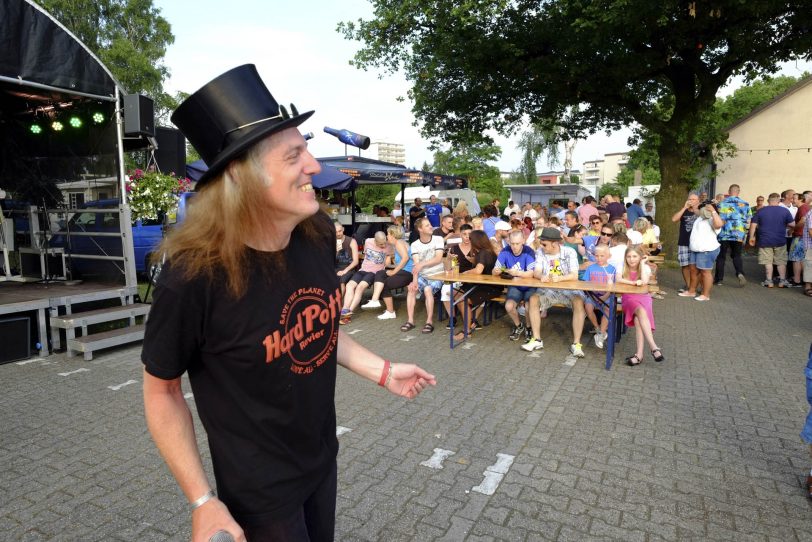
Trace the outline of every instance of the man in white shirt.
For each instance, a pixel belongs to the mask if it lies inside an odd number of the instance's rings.
[[[509,200],[508,204],[504,210],[503,216],[510,217],[512,213],[516,213],[518,217],[522,210],[513,200]]]
[[[795,204],[795,197],[796,193],[792,188],[781,192],[781,201],[779,205],[789,210],[790,213],[793,218],[796,216],[798,207]],[[792,234],[793,228],[788,226],[786,235],[787,241],[787,250],[789,250],[792,240]]]
[[[410,250],[414,264],[412,269],[413,279],[407,288],[407,322],[400,327],[401,331],[406,332],[414,329],[414,312],[418,293],[424,296],[427,315],[426,322],[421,331],[425,334],[433,332],[434,328],[433,324],[434,294],[442,288],[442,281],[430,280],[425,277],[443,271],[442,261],[444,246],[444,241],[442,237],[433,235],[433,228],[431,222],[423,216],[415,221],[415,228],[419,235],[418,239],[411,243]]]

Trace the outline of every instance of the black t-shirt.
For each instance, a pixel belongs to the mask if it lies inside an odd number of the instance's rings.
[[[313,219],[318,225],[321,241],[307,241],[298,227],[293,233],[289,245],[284,251],[286,273],[269,273],[268,253],[250,250],[248,263],[249,275],[246,293],[237,300],[226,290],[223,274],[218,272],[212,281],[202,276],[188,282],[168,263],[160,276],[146,330],[142,356],[147,372],[161,379],[174,379],[188,372],[199,415],[207,433],[219,495],[239,523],[256,525],[288,515],[294,508],[301,505],[328,473],[337,455],[334,400],[340,293],[333,265],[335,254],[335,229],[322,212]]]
[[[470,251],[469,252],[469,256],[466,256],[462,251],[459,244],[453,245],[449,250],[450,253],[457,256],[459,269],[458,271],[462,273],[471,269],[475,266],[470,259],[469,261]]]
[[[412,206],[409,210],[410,230],[414,231],[414,224],[417,219],[426,216],[425,209],[422,207]]]
[[[690,238],[691,232],[696,216],[692,211],[686,210],[683,214],[680,219],[678,242],[678,246],[690,246]]]

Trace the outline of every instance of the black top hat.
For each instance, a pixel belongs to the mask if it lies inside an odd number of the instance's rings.
[[[212,80],[186,99],[172,115],[171,119],[198,152],[209,168],[197,182],[197,189],[223,171],[226,165],[246,151],[261,139],[284,129],[298,126],[312,115],[313,111],[300,114],[291,103],[291,114],[275,100],[261,79],[253,63],[231,69]]]

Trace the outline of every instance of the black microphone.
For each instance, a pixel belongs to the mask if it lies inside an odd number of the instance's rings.
[[[371,142],[369,137],[344,129],[336,129],[325,126],[323,131],[338,138],[342,142],[349,145],[357,147],[363,150],[365,150],[369,148]]]

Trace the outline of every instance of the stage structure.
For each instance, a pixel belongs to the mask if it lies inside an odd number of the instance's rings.
[[[64,318],[81,309],[81,303],[110,299],[120,300],[120,307],[133,304],[137,288],[131,229],[131,215],[126,200],[124,151],[155,146],[148,132],[125,136],[123,115],[126,91],[99,59],[64,26],[31,0],[1,0],[0,5],[0,178],[0,188],[22,196],[18,202],[4,201],[1,230],[0,281],[0,332],[5,318],[31,318],[34,332],[31,341],[41,354],[49,354],[49,344],[60,345],[60,334],[51,327],[64,329],[68,352],[81,351],[88,357],[96,346],[87,338],[87,324],[106,321],[100,316],[75,325]],[[56,233],[90,237],[99,236],[96,232],[64,231],[77,208],[55,209],[62,201],[54,187],[57,183],[112,176],[117,179],[118,192],[122,197],[117,208],[106,210],[117,215],[120,231],[111,235],[120,239],[121,249],[112,255],[86,255],[71,253],[70,246],[58,249],[49,247],[49,239]],[[83,257],[116,266],[120,272],[118,283],[71,286],[65,280],[71,259]],[[42,288],[42,282],[60,282],[49,289]],[[38,269],[26,273],[25,266]],[[118,343],[113,339],[108,346]]]

